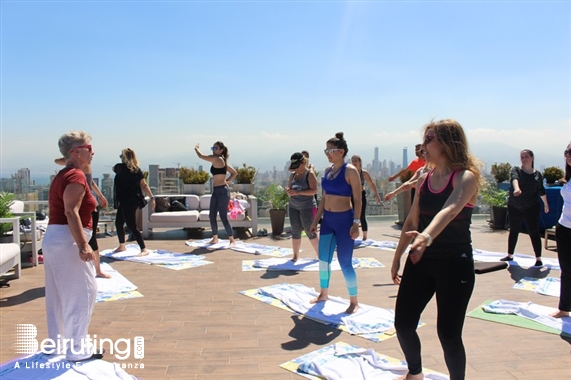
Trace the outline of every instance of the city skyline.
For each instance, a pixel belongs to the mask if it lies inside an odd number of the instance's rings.
[[[118,1],[93,2],[71,1],[1,2],[1,63],[0,178],[23,167],[47,176],[56,170],[52,159],[61,155],[56,147],[59,136],[72,129],[86,129],[93,137],[95,173],[109,172],[124,147],[135,149],[144,168],[150,164],[195,166],[199,161],[192,149],[198,142],[205,153],[214,141],[222,140],[229,147],[231,165],[252,164],[264,171],[280,165],[296,151],[309,150],[312,162],[321,170],[328,164],[322,152],[326,141],[338,131],[344,131],[351,154],[358,153],[369,163],[376,146],[381,156],[399,162],[404,145],[411,149],[421,138],[421,127],[432,119],[455,118],[463,125],[474,153],[484,161],[518,163],[520,149],[533,149],[540,166],[563,165],[562,150],[571,137],[571,72],[570,2],[448,2],[324,1],[132,2]]]

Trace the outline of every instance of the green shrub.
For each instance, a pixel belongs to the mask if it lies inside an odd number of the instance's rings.
[[[236,183],[239,184],[253,184],[258,170],[251,166],[248,166],[244,163],[243,162],[242,167],[236,168],[237,174],[236,179]]]
[[[564,173],[562,169],[558,167],[553,166],[551,167],[547,167],[542,174],[548,184],[552,184],[561,179],[564,178]]]
[[[269,201],[271,204],[271,209],[285,209],[289,201],[289,197],[286,191],[282,186],[275,183],[272,183],[265,189],[260,197],[262,201]]]
[[[510,163],[506,162],[507,163],[499,163],[501,164],[496,163],[492,164],[491,168],[491,172],[492,176],[496,179],[497,183],[501,183],[509,180],[510,178],[510,173],[512,166]]]
[[[181,167],[179,170],[179,177],[184,184],[204,184],[210,179],[210,174],[204,171],[200,171],[193,168]]]
[[[488,181],[481,191],[480,194],[484,203],[488,204],[493,207],[507,207],[507,199],[509,194],[507,191],[499,189],[497,183],[492,182]]]
[[[10,209],[10,207],[15,200],[15,195],[12,193],[4,192],[0,192],[0,218],[8,218],[14,216]],[[0,236],[6,234],[12,227],[12,223],[0,223]]]

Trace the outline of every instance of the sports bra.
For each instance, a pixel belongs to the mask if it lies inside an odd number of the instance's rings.
[[[214,175],[223,174],[221,175],[226,175],[227,171],[227,170],[226,166],[225,166],[221,168],[216,168],[213,166],[211,166],[210,171],[211,174]]]
[[[326,171],[324,176],[322,180],[322,188],[327,194],[331,195],[344,196],[348,197],[352,195],[352,188],[350,184],[346,182],[345,175],[346,167],[347,163],[344,163],[335,177],[331,179],[327,179],[332,169],[330,168]]]

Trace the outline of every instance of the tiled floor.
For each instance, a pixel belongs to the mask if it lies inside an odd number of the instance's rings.
[[[334,342],[342,341],[368,348],[389,356],[403,358],[396,338],[377,343],[333,329],[241,295],[238,291],[286,282],[318,287],[318,275],[314,272],[289,273],[281,272],[241,272],[241,262],[254,256],[225,250],[209,252],[185,246],[185,240],[202,237],[182,230],[155,232],[147,242],[148,248],[205,254],[214,264],[178,271],[138,263],[112,261],[111,265],[136,285],[145,297],[96,304],[89,332],[113,340],[141,336],[145,338],[145,357],[141,360],[126,359],[123,363],[144,365],[144,368],[129,368],[127,372],[144,379],[302,379],[280,368],[279,364]],[[569,379],[571,372],[571,344],[559,336],[466,317],[464,339],[468,357],[467,379]],[[0,363],[19,356],[13,350],[14,323],[31,323],[37,326],[39,340],[47,337],[44,304],[44,272],[41,266],[24,270],[20,279],[11,282],[11,287],[0,289]],[[468,310],[474,309],[487,299],[508,299],[518,301],[531,301],[556,308],[558,299],[511,288],[514,282],[528,274],[559,276],[558,270],[551,273],[537,269],[520,269],[479,275]],[[393,309],[397,289],[390,280],[392,252],[365,248],[354,251],[356,257],[376,257],[386,268],[357,270],[360,302]],[[446,374],[446,368],[435,328],[436,316],[433,299],[421,318],[427,324],[419,329],[423,347],[423,365]],[[494,251],[506,251],[507,231],[493,231],[479,218],[473,224],[474,247]],[[375,240],[397,240],[400,232],[391,220],[370,219],[369,237]],[[330,294],[348,298],[341,272],[333,272]],[[275,241],[270,237],[247,239],[251,242],[289,247],[292,242],[287,239]],[[521,234],[517,252],[531,254],[531,245],[527,236]],[[117,238],[100,236],[100,247],[104,249],[116,246]],[[303,257],[315,256],[308,241],[302,241]],[[260,228],[270,229],[269,221],[262,219]],[[544,251],[544,257],[557,257],[554,251]]]

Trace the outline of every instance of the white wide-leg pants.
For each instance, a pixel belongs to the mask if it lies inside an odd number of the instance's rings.
[[[85,340],[95,304],[97,289],[94,266],[92,262],[85,262],[80,259],[78,247],[73,238],[68,225],[49,225],[45,234],[42,247],[44,259],[45,279],[45,292],[48,335],[57,345],[59,340],[59,353],[65,353],[68,360],[73,361],[83,360],[90,357],[93,353],[92,345]],[[86,240],[90,239],[92,231],[84,229]],[[71,340],[64,346],[68,349],[63,350],[63,339]]]

